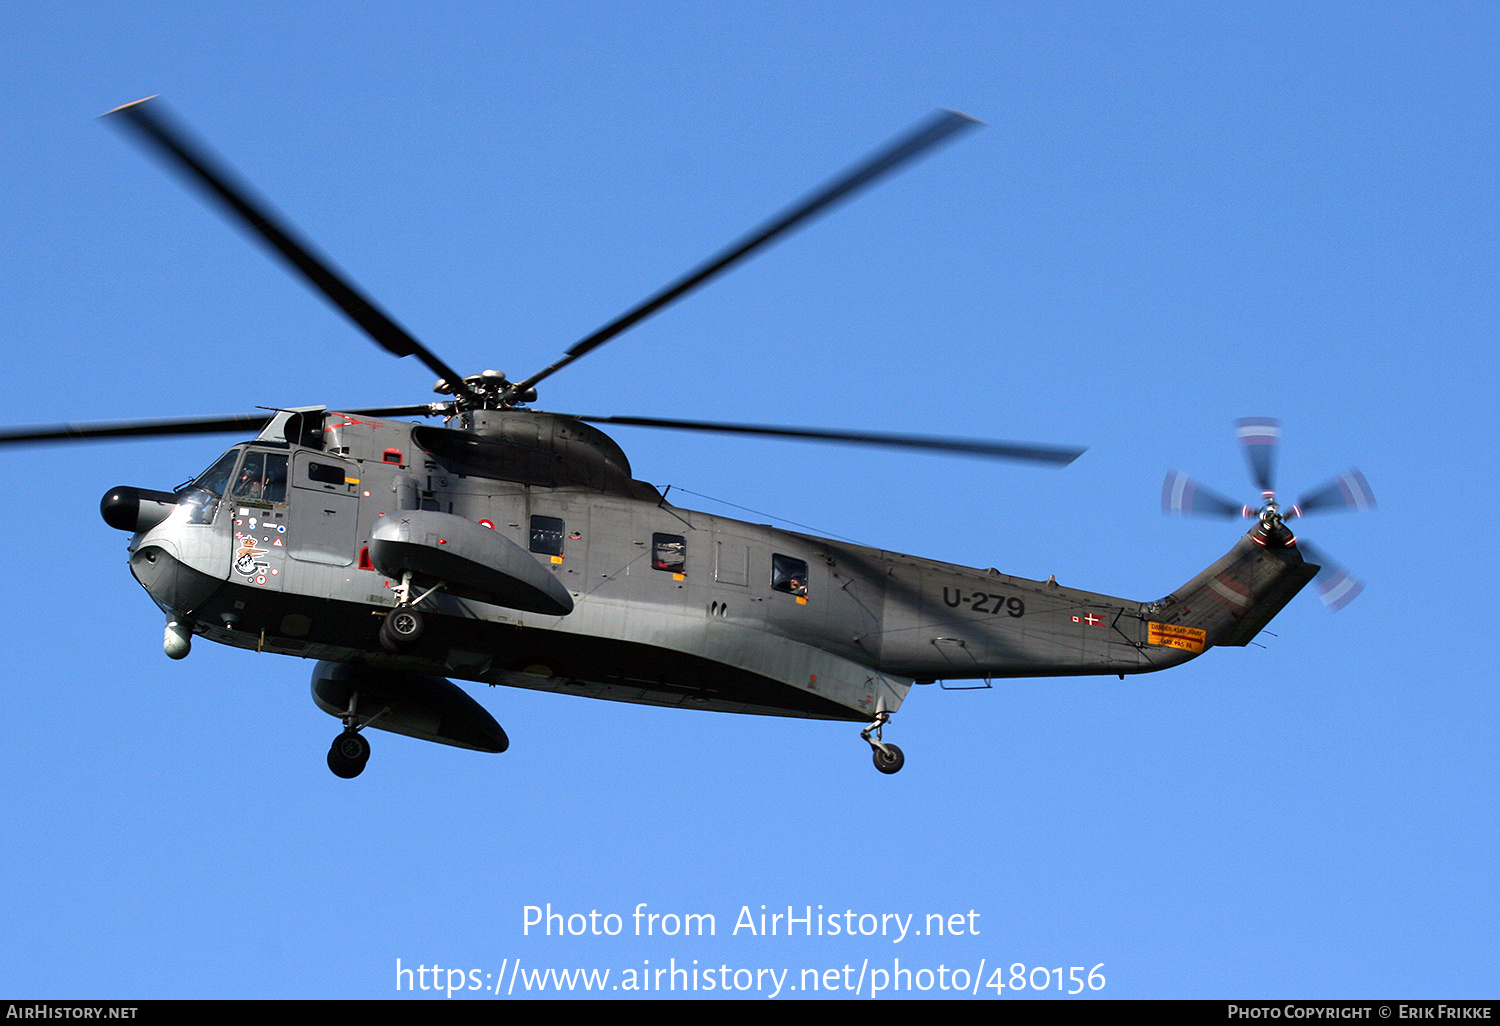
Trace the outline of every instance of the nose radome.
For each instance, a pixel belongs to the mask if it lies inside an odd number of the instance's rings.
[[[129,486],[118,486],[105,494],[100,503],[101,515],[107,524],[116,529],[137,533],[149,530],[166,519],[177,505],[177,496],[172,493],[142,489]]]

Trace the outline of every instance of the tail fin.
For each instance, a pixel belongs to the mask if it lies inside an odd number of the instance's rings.
[[[1318,572],[1320,567],[1303,559],[1291,532],[1278,520],[1261,522],[1241,539],[1229,553],[1167,597],[1147,607],[1152,618],[1148,625],[1148,642],[1198,652],[1214,646],[1245,646]]]

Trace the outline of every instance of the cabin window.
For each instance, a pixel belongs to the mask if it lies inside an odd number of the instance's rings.
[[[247,454],[232,492],[235,499],[250,502],[285,503],[288,455],[252,450]]]
[[[565,525],[563,519],[552,517],[535,515],[530,518],[530,552],[557,557],[562,557],[565,533]]]
[[[307,475],[310,481],[323,484],[344,485],[346,478],[344,465],[310,462],[307,465]]]
[[[657,533],[653,535],[652,552],[652,567],[656,570],[680,574],[685,573],[685,538],[679,535]]]
[[[772,590],[783,592],[805,599],[807,595],[808,565],[805,561],[780,554],[773,554],[771,584]]]

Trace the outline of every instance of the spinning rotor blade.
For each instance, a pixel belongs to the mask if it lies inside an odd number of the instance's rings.
[[[218,202],[239,223],[268,246],[298,274],[337,307],[380,346],[398,357],[415,355],[466,399],[473,395],[461,377],[389,317],[306,244],[297,239],[289,226],[277,222],[266,203],[255,198],[248,187],[238,182],[228,168],[190,140],[186,132],[172,123],[159,101],[149,98],[119,107],[102,116],[127,126],[172,167]]]
[[[208,418],[153,420],[46,425],[0,431],[0,446],[188,435],[227,434],[256,435],[273,420],[277,411],[269,411]],[[353,415],[382,418],[433,415],[432,404],[424,405],[328,411]]]
[[[1252,512],[1249,508],[1212,491],[1198,485],[1185,475],[1173,470],[1166,475],[1162,493],[1162,508],[1164,513],[1181,516],[1191,515],[1236,518],[1250,516]]]
[[[1331,611],[1338,611],[1354,600],[1364,590],[1364,583],[1351,575],[1347,569],[1310,543],[1298,538],[1296,544],[1307,560],[1322,567],[1315,580],[1322,600]]]
[[[1352,468],[1324,486],[1308,493],[1298,500],[1291,512],[1300,516],[1319,510],[1338,510],[1342,509],[1359,510],[1373,509],[1376,505],[1372,490],[1360,470]]]
[[[836,442],[882,447],[941,452],[989,458],[1047,463],[1061,466],[1069,464],[1086,450],[1079,448],[870,432],[840,432],[811,429],[628,417],[598,417],[567,414],[574,419],[586,422],[732,434],[780,437],[813,441]]]
[[[541,381],[729,268],[788,231],[911,160],[955,133],[982,124],[969,116],[953,111],[941,111],[908,134],[900,138],[764,226],[688,273],[645,301],[570,347],[564,358],[512,387],[510,395],[521,395]]]
[[[435,416],[440,414],[434,408],[443,404],[420,404],[375,408],[353,409],[331,409],[327,412],[371,417],[376,418],[394,418],[414,416]]]
[[[1243,447],[1250,466],[1252,477],[1267,499],[1274,497],[1274,458],[1281,435],[1281,426],[1279,421],[1267,418],[1244,418],[1236,421],[1236,432]]]
[[[1325,485],[1307,494],[1285,513],[1279,513],[1274,494],[1274,458],[1281,434],[1280,422],[1269,418],[1245,418],[1235,421],[1236,433],[1245,451],[1252,476],[1261,488],[1265,505],[1259,510],[1239,505],[1220,495],[1201,488],[1184,475],[1169,470],[1163,487],[1162,504],[1164,512],[1181,515],[1194,514],[1235,518],[1260,516],[1264,525],[1322,509],[1369,509],[1375,506],[1373,494],[1362,473],[1354,468]],[[1333,611],[1341,609],[1359,595],[1365,586],[1345,568],[1309,543],[1297,537],[1295,544],[1309,562],[1321,568],[1315,580],[1323,602]]]
[[[0,446],[122,438],[229,433],[256,434],[273,419],[274,413],[254,413],[211,418],[180,420],[161,420],[39,426],[0,432]]]

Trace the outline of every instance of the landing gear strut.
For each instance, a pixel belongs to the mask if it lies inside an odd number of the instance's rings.
[[[904,755],[899,747],[893,744],[884,743],[882,739],[883,724],[889,720],[889,713],[883,710],[877,713],[876,718],[868,727],[861,731],[861,737],[872,746],[874,766],[882,773],[893,774],[899,771],[904,764]]]
[[[328,753],[327,762],[331,771],[340,778],[351,779],[361,774],[369,758],[371,750],[369,743],[361,732],[362,728],[387,711],[388,706],[362,724],[357,724],[358,692],[354,691],[350,694],[348,706],[342,718],[344,729],[335,739]]]
[[[396,606],[384,619],[379,630],[379,641],[384,649],[395,655],[409,650],[419,641],[425,627],[424,616],[413,607],[446,585],[441,582],[413,598],[413,573],[408,570],[403,573],[400,583],[391,589],[396,600]]]

